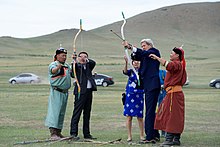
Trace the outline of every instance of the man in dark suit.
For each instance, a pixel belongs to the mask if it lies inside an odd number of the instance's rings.
[[[154,54],[160,57],[160,53],[158,49],[154,48],[153,40],[149,39],[143,39],[141,42],[141,47],[144,49],[140,49],[132,46],[132,45],[125,41],[123,44],[124,46],[133,51],[132,56],[133,60],[141,61],[140,70],[140,77],[143,81],[144,88],[145,94],[145,104],[146,108],[145,119],[145,129],[146,139],[145,143],[155,143],[155,142],[160,140],[160,136],[158,132],[158,130],[154,130],[155,113],[156,109],[157,102],[160,90],[159,68],[160,63],[157,61],[149,57],[150,54]]]
[[[88,59],[88,53],[86,52],[80,52],[78,55],[77,61],[74,61],[72,65],[72,69],[76,68],[75,69],[76,76],[75,74],[74,76],[77,80],[78,84],[75,84],[74,93],[75,97],[73,114],[72,116],[70,130],[70,134],[73,138],[78,139],[79,139],[78,134],[78,125],[82,111],[83,111],[83,134],[85,139],[96,139],[90,133],[90,117],[92,105],[93,91],[97,91],[97,88],[94,80],[92,76],[92,71],[94,68],[96,64],[96,62],[91,59]]]

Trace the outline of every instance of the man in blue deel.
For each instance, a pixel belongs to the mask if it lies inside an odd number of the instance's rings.
[[[68,90],[71,86],[71,75],[70,77],[71,71],[71,67],[66,63],[65,62],[66,60],[67,50],[61,47],[62,48],[57,49],[54,58],[54,62],[53,62],[49,65],[48,72],[50,84],[50,94],[48,100],[48,109],[47,116],[45,121],[45,125],[49,128],[52,140],[56,140],[64,137],[61,133],[61,131],[63,127],[64,118],[66,110],[67,103],[68,97]]]

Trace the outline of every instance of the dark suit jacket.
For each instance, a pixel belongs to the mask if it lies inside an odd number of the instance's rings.
[[[150,48],[150,49],[146,51],[141,49],[137,49],[137,51],[132,53],[132,59],[136,60],[141,61],[140,68],[140,76],[143,81],[144,88],[145,92],[148,91],[154,90],[155,89],[160,88],[159,70],[160,62],[149,57],[150,54],[154,54],[160,57],[160,53],[158,49],[154,48]]]
[[[94,80],[92,75],[92,71],[94,68],[96,64],[96,62],[91,59],[90,58],[88,63],[87,61],[87,63],[83,65],[79,63],[76,63],[76,66],[75,66],[77,78],[80,85],[81,90],[81,94],[84,94],[86,92],[87,88],[87,81],[89,80],[92,86],[92,91],[97,91],[97,87]],[[75,95],[78,94],[78,89],[77,85],[75,85],[74,92]]]

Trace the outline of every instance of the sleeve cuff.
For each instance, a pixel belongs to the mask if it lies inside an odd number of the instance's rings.
[[[164,65],[166,68],[169,62],[167,61],[166,60]]]
[[[138,48],[134,47],[132,48],[133,52],[136,52],[138,50],[136,49]]]

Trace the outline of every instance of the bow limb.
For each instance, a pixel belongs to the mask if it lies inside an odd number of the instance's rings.
[[[75,55],[76,53],[76,41],[79,34],[81,33],[82,29],[82,20],[80,18],[80,28],[76,35],[75,36],[73,42],[73,49]]]
[[[124,42],[125,40],[124,31],[124,27],[127,21],[126,21],[123,11],[122,13],[123,19],[123,23],[121,27],[121,35]]]
[[[127,47],[125,47],[124,50],[125,50],[125,54],[128,60],[129,65],[130,63],[131,68],[135,74],[137,78],[138,82],[138,85],[140,85],[140,80],[138,72],[137,72],[132,64],[132,62],[130,56],[129,56]],[[121,35],[124,42],[125,40],[124,31],[124,27],[127,21],[126,20],[123,11],[122,13],[123,19],[123,23],[121,27]]]
[[[78,97],[79,99],[80,95],[81,90],[79,82],[77,77],[76,70],[76,55],[77,57],[76,50],[76,41],[79,34],[81,33],[82,29],[82,21],[80,18],[80,28],[76,35],[75,35],[73,43],[73,53],[75,57],[74,58],[73,67],[73,71],[75,78],[78,89]]]

